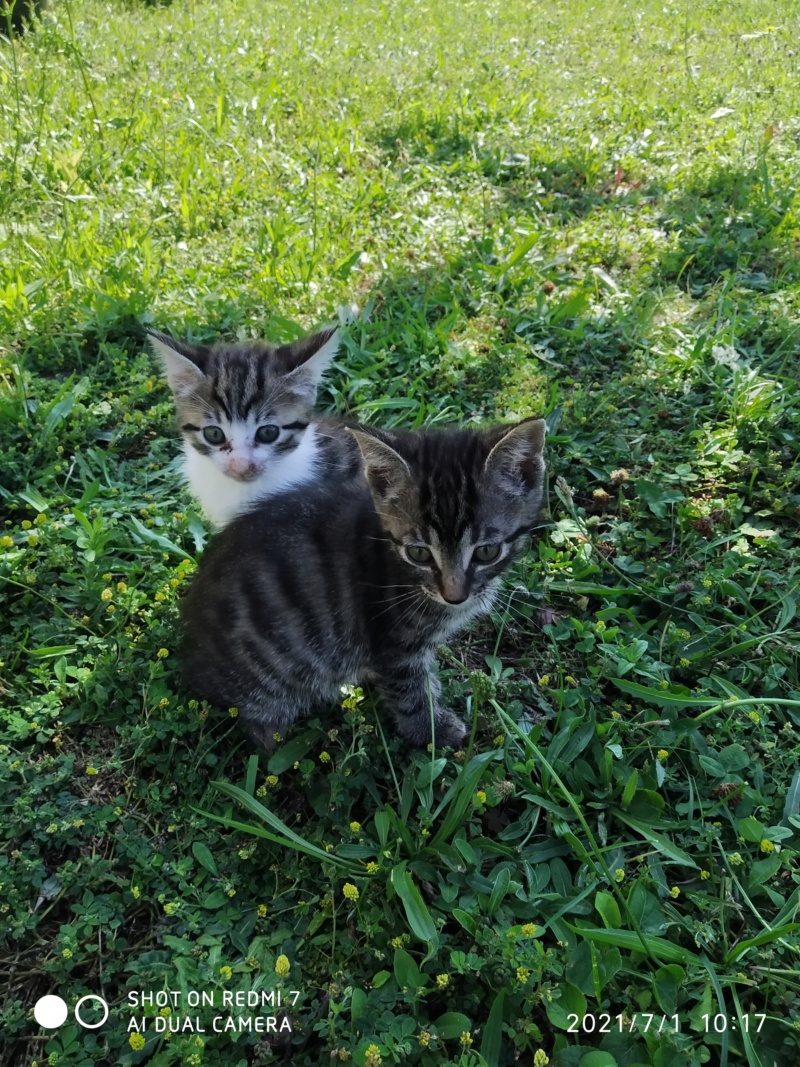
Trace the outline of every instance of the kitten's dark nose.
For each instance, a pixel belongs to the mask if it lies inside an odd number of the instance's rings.
[[[463,578],[451,577],[443,577],[441,588],[441,593],[442,597],[447,603],[455,605],[461,604],[468,599],[469,593],[466,583]]]

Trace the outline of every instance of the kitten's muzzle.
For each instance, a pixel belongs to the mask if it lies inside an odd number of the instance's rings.
[[[243,482],[250,482],[258,478],[262,472],[261,468],[255,463],[238,461],[234,460],[229,463],[226,467],[225,473],[230,477],[235,480]]]

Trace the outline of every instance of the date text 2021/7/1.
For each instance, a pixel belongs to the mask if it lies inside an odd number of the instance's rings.
[[[679,1015],[666,1016],[656,1015],[652,1013],[637,1012],[630,1015],[622,1013],[613,1016],[607,1013],[597,1015],[587,1014],[581,1017],[576,1014],[569,1014],[567,1032],[572,1033],[591,1033],[632,1032],[679,1033],[681,1029]],[[743,1015],[740,1022],[738,1018],[730,1018],[723,1014],[710,1015],[706,1014],[700,1016],[700,1031],[721,1033],[741,1029],[746,1032],[759,1033],[764,1023],[767,1015],[755,1013],[751,1015]]]

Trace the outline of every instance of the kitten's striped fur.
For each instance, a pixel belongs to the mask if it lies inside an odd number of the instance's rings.
[[[175,403],[184,445],[184,469],[191,489],[212,522],[220,527],[270,495],[329,474],[341,476],[353,473],[358,454],[337,422],[320,418],[314,410],[318,383],[339,345],[337,329],[327,329],[292,344],[275,347],[262,342],[198,346],[176,341],[151,330],[150,342],[162,358]]]
[[[371,680],[395,716],[399,732],[415,745],[430,743],[432,705],[437,745],[460,744],[466,732],[461,720],[441,706],[434,649],[470,619],[490,607],[502,575],[536,523],[543,492],[544,421],[530,419],[517,425],[489,429],[406,433],[352,430],[363,456],[365,475],[337,483],[318,483],[278,496],[227,526],[206,551],[184,607],[185,636],[183,654],[187,683],[197,695],[223,706],[236,706],[252,740],[263,744],[319,704],[336,700],[343,684]]]

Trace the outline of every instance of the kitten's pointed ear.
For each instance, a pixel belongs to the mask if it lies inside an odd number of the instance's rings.
[[[377,503],[387,503],[400,495],[411,483],[411,472],[405,460],[393,449],[388,444],[366,432],[347,427],[356,440],[364,461],[365,477]]]
[[[161,358],[164,365],[168,382],[175,396],[182,396],[193,392],[204,378],[204,368],[208,355],[208,349],[175,340],[157,331],[147,330],[148,338],[153,348]]]
[[[337,327],[330,327],[291,344],[280,346],[276,351],[276,357],[294,391],[315,394],[321,377],[336,354],[341,340],[341,333]]]
[[[500,481],[508,491],[520,496],[529,493],[542,483],[544,468],[543,454],[546,430],[546,422],[542,419],[528,419],[511,428],[494,446],[487,457],[484,469],[487,475]]]

